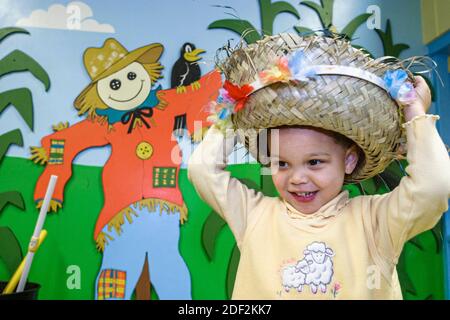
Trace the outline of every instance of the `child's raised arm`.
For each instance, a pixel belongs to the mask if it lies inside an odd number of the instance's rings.
[[[190,157],[188,165],[188,178],[193,184],[200,197],[207,203],[223,218],[227,221],[236,239],[239,247],[242,241],[248,224],[250,210],[260,204],[264,197],[262,193],[256,191],[248,188],[237,179],[230,177],[230,172],[224,170],[226,166],[226,160],[233,150],[236,140],[235,134],[230,134],[225,138],[224,134],[213,125],[208,131],[204,139],[199,145]]]
[[[439,116],[425,114],[431,103],[431,97],[429,89],[422,77],[416,77],[416,87],[417,97],[415,101],[404,109],[407,140],[407,159],[409,164],[406,169],[408,176],[403,177],[398,187],[391,192],[383,195],[378,195],[371,198],[371,224],[374,231],[374,237],[378,250],[395,263],[402,250],[404,243],[416,235],[430,229],[437,224],[442,215],[448,208],[448,200],[450,196],[450,159],[446,148],[434,125]]]

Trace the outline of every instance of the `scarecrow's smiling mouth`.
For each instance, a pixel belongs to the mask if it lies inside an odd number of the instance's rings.
[[[143,84],[145,80],[141,80],[141,86],[139,90],[136,95],[129,99],[125,100],[120,100],[112,98],[111,94],[109,97],[109,99],[113,100],[117,102],[126,102],[130,101],[134,99],[139,95],[142,90],[143,86]]]

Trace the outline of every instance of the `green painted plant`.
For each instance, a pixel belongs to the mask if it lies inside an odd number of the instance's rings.
[[[281,13],[290,13],[300,20],[300,17],[297,11],[290,3],[283,1],[272,2],[271,0],[259,0],[260,13],[261,19],[261,33],[247,20],[237,18],[235,19],[224,19],[215,21],[208,26],[208,29],[224,29],[229,30],[243,37],[247,44],[254,43],[265,35],[273,35],[273,26],[275,18]]]
[[[19,50],[14,50],[0,60],[0,78],[8,74],[23,72],[29,72],[37,79],[43,83],[46,91],[50,89],[50,80],[48,74],[35,60],[25,53]],[[33,131],[33,101],[31,91],[27,88],[21,88],[0,92],[0,115],[8,106],[13,106],[18,112],[26,123],[29,128]],[[5,264],[9,272],[13,273],[22,259],[22,254],[20,246],[12,230],[6,227],[0,227],[0,258]],[[20,129],[16,129],[0,135],[0,165],[7,151],[11,145],[23,146],[23,137]],[[7,191],[0,191],[0,214],[9,203],[24,211],[25,205],[24,200],[20,191],[11,190]],[[9,36],[16,34],[30,34],[25,30],[20,28],[10,27],[0,29],[0,43]]]
[[[315,11],[318,15],[322,26],[324,30],[328,30],[336,34],[340,34],[349,39],[352,39],[353,35],[359,27],[367,21],[367,20],[372,14],[366,13],[359,15],[353,19],[340,31],[337,30],[333,23],[333,14],[334,0],[321,0],[321,5],[318,4],[312,1],[303,1],[299,3],[299,4],[310,8]],[[308,28],[300,26],[297,26],[293,28],[300,34],[312,32],[312,30]]]
[[[400,54],[405,50],[410,48],[410,46],[404,43],[396,44],[393,43],[393,38],[392,34],[391,23],[389,19],[387,19],[386,26],[386,30],[384,31],[380,29],[375,29],[375,31],[378,35],[381,41],[383,46],[384,56],[400,57]]]

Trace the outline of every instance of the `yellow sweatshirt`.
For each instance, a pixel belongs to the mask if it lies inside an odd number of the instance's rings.
[[[214,125],[189,159],[188,176],[201,198],[225,219],[231,228],[241,253],[232,299],[402,299],[401,291],[395,266],[405,242],[416,235],[433,227],[448,208],[448,200],[450,196],[450,162],[448,153],[435,127],[436,115],[418,116],[406,124],[408,149],[407,158],[409,164],[406,170],[408,176],[403,177],[398,187],[384,195],[360,196],[349,199],[348,192],[344,191],[313,214],[303,214],[280,198],[268,197],[245,186],[225,171],[226,160],[235,143],[235,136],[225,137]]]

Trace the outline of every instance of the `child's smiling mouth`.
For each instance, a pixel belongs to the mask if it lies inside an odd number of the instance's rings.
[[[120,100],[112,98],[111,94],[109,97],[109,99],[110,99],[117,102],[126,102],[130,101],[134,99],[139,95],[143,88],[143,86],[144,80],[141,80],[141,85],[139,90],[136,95],[129,99],[125,100]]]
[[[318,192],[319,191],[315,191],[311,192],[289,192],[293,197],[296,201],[304,203],[306,202],[310,202],[314,200]]]

